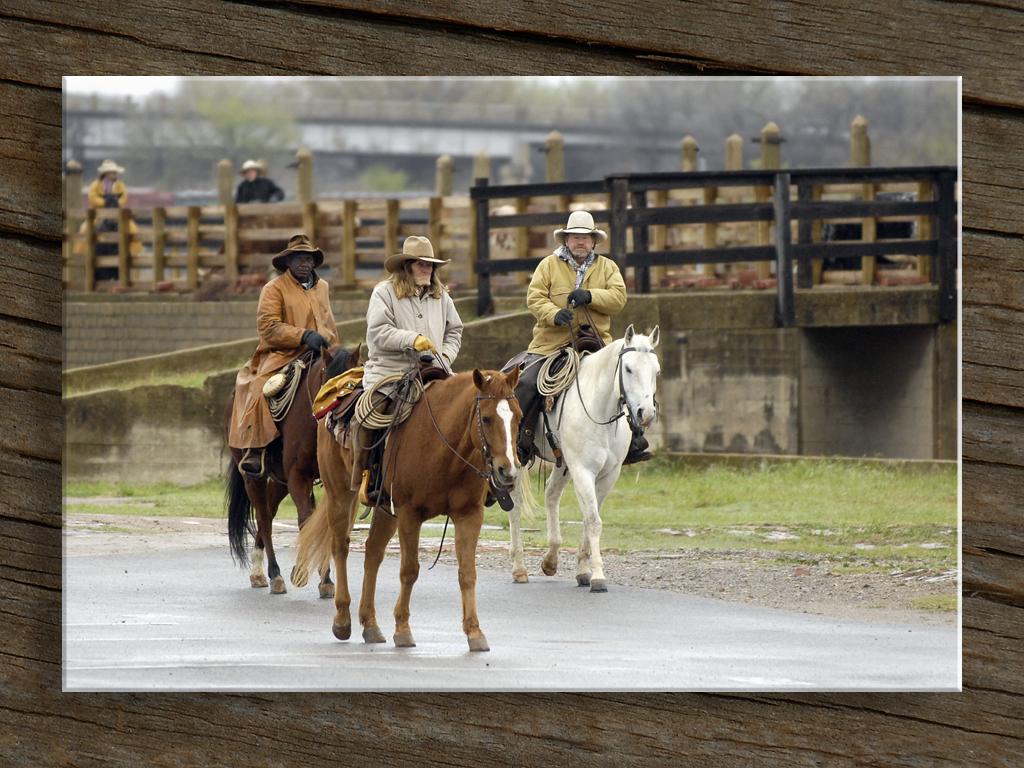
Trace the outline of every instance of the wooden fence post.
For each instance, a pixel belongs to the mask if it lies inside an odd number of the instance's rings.
[[[634,267],[634,291],[644,294],[650,293],[651,282],[648,266]],[[634,227],[634,253],[649,253],[649,241],[648,226],[645,224]],[[647,191],[633,191],[632,196],[632,206],[635,211],[647,207]]]
[[[218,205],[227,206],[233,204],[234,178],[233,164],[229,159],[225,158],[218,162],[216,171],[217,175]]]
[[[95,290],[95,260],[96,238],[96,209],[90,208],[85,210],[85,222],[86,226],[85,235],[84,280],[84,291],[89,294]]]
[[[311,151],[305,148],[300,148],[295,155],[295,161],[297,165],[296,178],[296,189],[297,201],[301,203],[308,203],[313,201],[313,192],[314,188],[313,179],[313,157]]]
[[[477,274],[477,289],[478,293],[477,316],[482,317],[488,314],[493,308],[490,290],[489,274],[485,273],[480,274],[476,273],[476,263],[486,263],[489,259],[489,199],[482,198],[476,201],[474,236],[476,244],[475,254],[471,254],[470,265],[471,274]],[[474,186],[487,187],[489,183],[487,178],[478,178]]]
[[[761,164],[762,170],[771,170],[778,169],[780,165],[780,145],[781,139],[779,127],[773,122],[769,122],[762,130],[760,139],[761,147]],[[766,221],[756,222],[755,231],[755,245],[770,245],[770,222]],[[772,188],[757,186],[755,190],[755,202],[767,202],[772,199]],[[770,262],[757,262],[758,279],[770,279]]]
[[[162,207],[154,207],[153,212],[153,269],[154,291],[159,283],[164,281],[165,269],[165,253],[166,233],[165,229],[166,209]]]
[[[65,176],[63,190],[65,217],[70,210],[82,208],[82,168],[79,162],[71,158],[65,166]],[[67,281],[78,283],[71,277],[77,270],[73,264],[74,260],[74,244],[70,237],[76,235],[82,222],[80,219],[66,218],[65,223],[66,231],[69,237],[64,238],[64,259],[68,269]]]
[[[784,328],[794,327],[796,323],[793,281],[793,272],[791,242],[790,173],[778,173],[776,177],[774,200],[776,231],[777,318],[778,324]]]
[[[559,183],[564,181],[564,140],[562,134],[554,129],[548,136],[545,142],[546,161],[545,165],[546,183]]]
[[[316,227],[317,205],[314,201],[308,201],[303,204],[302,217],[302,225],[304,234],[309,238],[310,242],[316,245]]]
[[[385,201],[386,207],[384,241],[385,258],[399,252],[398,240],[399,222],[399,201],[396,199],[389,199]],[[432,242],[431,243],[436,255],[440,256],[440,242]]]
[[[239,277],[238,252],[238,209],[236,205],[230,202],[224,206],[225,237],[224,241],[225,277],[229,282],[234,282]]]
[[[451,196],[453,191],[453,161],[451,155],[445,154],[439,157],[436,163],[436,175],[435,196],[442,197]]]
[[[356,215],[357,201],[348,199],[343,201],[343,228],[342,251],[342,283],[346,286],[356,286]]]
[[[119,263],[118,284],[122,287],[127,287],[131,285],[131,256],[130,252],[131,240],[130,224],[131,220],[131,210],[126,208],[118,208],[118,259]]]
[[[917,240],[932,240],[932,216],[918,216],[917,221]],[[920,254],[917,258],[917,275],[931,278],[931,255]],[[929,201],[933,199],[934,187],[930,182],[917,183],[917,201]]]
[[[514,256],[518,259],[524,259],[528,257],[529,253],[529,229],[526,227],[517,227],[514,231]],[[528,213],[529,198],[516,198],[514,202],[515,214],[524,214]],[[516,283],[521,286],[528,286],[531,279],[530,273],[526,272],[516,272],[515,277]]]
[[[198,288],[199,280],[198,270],[199,266],[200,206],[189,206],[187,220],[187,264],[186,287],[188,291],[194,291]]]
[[[473,179],[490,178],[490,156],[486,151],[481,150],[474,156],[473,165]]]
[[[617,264],[624,279],[626,270],[625,260],[627,237],[627,214],[628,180],[623,178],[613,178],[611,191],[610,234],[610,256]]]
[[[945,323],[956,320],[958,306],[956,284],[957,251],[956,236],[956,172],[942,172],[938,180],[938,210],[936,227],[938,236],[938,250],[935,267],[938,274],[933,277],[933,281],[939,285],[939,321]]]
[[[862,116],[858,115],[851,123],[851,167],[865,167],[871,165],[870,143],[867,131],[868,121]],[[870,285],[875,281],[876,265],[876,258],[872,256],[862,256],[861,261],[861,285]],[[876,239],[876,220],[870,217],[862,219],[862,242],[873,243]],[[875,184],[863,184],[862,199],[867,202],[875,199],[876,189]]]

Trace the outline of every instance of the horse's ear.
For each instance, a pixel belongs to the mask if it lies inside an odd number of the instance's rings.
[[[474,369],[473,374],[473,378],[474,384],[478,390],[483,390],[484,380],[483,375],[479,369]]]
[[[357,367],[360,361],[361,348],[361,344],[357,344],[350,357],[351,367]]]
[[[652,348],[656,348],[658,344],[660,337],[660,329],[657,324],[649,336]]]
[[[506,375],[506,381],[509,387],[514,390],[518,384],[519,378],[519,370],[518,366],[513,366],[512,370]]]
[[[624,340],[626,346],[629,345],[634,335],[634,329],[633,324],[630,324],[627,329],[625,333]]]
[[[324,371],[328,368],[333,359],[334,355],[331,347],[325,347],[321,349],[321,355]]]

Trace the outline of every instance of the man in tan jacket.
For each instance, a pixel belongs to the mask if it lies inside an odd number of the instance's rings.
[[[308,350],[317,350],[338,343],[338,333],[329,300],[329,287],[316,273],[324,258],[321,250],[313,246],[306,235],[295,235],[289,242],[288,247],[272,259],[273,267],[283,274],[263,286],[258,303],[257,328],[260,340],[253,357],[237,374],[231,425],[228,441],[230,447],[245,450],[238,468],[249,477],[263,477],[269,464],[266,458],[266,447],[280,435],[262,390],[269,378]]]
[[[626,302],[626,287],[618,266],[611,260],[594,252],[595,247],[607,239],[606,233],[596,228],[591,213],[584,211],[577,211],[570,214],[566,227],[554,231],[555,239],[563,245],[537,265],[527,293],[527,306],[536,319],[532,341],[528,348],[516,392],[524,415],[521,424],[521,435],[526,436],[526,445],[532,445],[541,404],[536,385],[538,373],[544,358],[571,343],[581,325],[590,324],[606,345],[612,341],[610,331],[611,317],[623,309]],[[648,446],[642,432],[635,432],[624,465],[648,459],[653,455],[645,450]]]

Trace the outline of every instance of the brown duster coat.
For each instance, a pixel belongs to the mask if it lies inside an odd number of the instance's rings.
[[[314,275],[314,285],[307,291],[288,271],[263,287],[258,304],[257,327],[260,341],[254,356],[239,372],[236,379],[234,403],[228,445],[240,449],[265,446],[280,435],[261,389],[271,376],[308,349],[301,341],[304,330],[318,331],[331,344],[338,344],[338,334],[330,305],[328,284]]]

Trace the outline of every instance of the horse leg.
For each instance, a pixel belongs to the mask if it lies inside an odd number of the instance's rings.
[[[385,555],[386,547],[396,531],[398,524],[396,519],[382,510],[374,513],[366,543],[362,589],[359,610],[359,619],[362,626],[364,643],[382,643],[386,642],[377,622],[375,612],[375,590],[379,569]]]
[[[414,647],[415,643],[409,626],[411,591],[418,577],[419,567],[419,555],[418,548],[422,521],[411,512],[404,514],[400,511],[398,530],[401,556],[399,597],[395,605],[394,614],[396,625],[394,640],[396,647]]]
[[[311,516],[313,512],[312,497],[313,480],[305,475],[296,464],[292,464],[287,477],[287,489],[292,498],[297,510],[298,525],[300,529]],[[334,597],[335,589],[329,575],[329,566],[320,571],[319,597],[325,599]]]
[[[455,545],[458,564],[458,570],[463,609],[463,628],[467,636],[470,652],[490,651],[485,636],[480,629],[477,612],[475,591],[477,576],[475,561],[478,541],[484,515],[482,507],[455,523]]]
[[[523,505],[523,498],[521,486],[518,482],[511,493],[514,504],[513,509],[509,511],[508,515],[510,526],[510,555],[513,565],[512,575],[514,583],[528,583],[528,576],[523,557],[523,549],[520,528],[520,522]],[[528,482],[528,478],[524,477],[522,482]]]
[[[594,476],[588,473],[580,473],[584,477],[575,479],[574,486],[578,502],[583,515],[583,532],[578,553],[577,582],[580,587],[589,584],[591,592],[604,592],[608,590],[603,570],[603,563],[600,552],[600,538],[602,527]]]
[[[351,532],[354,521],[354,496],[347,488],[347,483],[336,481],[331,485],[338,486],[327,491],[329,481],[325,480],[325,503],[331,537],[331,552],[335,563],[338,581],[336,589],[332,590],[335,604],[336,612],[332,625],[332,632],[338,640],[348,640],[351,635],[351,597],[347,573],[347,560],[350,550]],[[321,597],[323,597],[323,586],[321,582]],[[321,577],[326,570],[326,566],[321,571]]]
[[[275,484],[268,481],[249,478],[245,478],[246,492],[252,504],[257,525],[257,529],[251,559],[250,584],[257,588],[270,586],[275,576],[280,577],[273,551],[270,532],[272,517],[271,506],[272,488]],[[267,562],[267,572],[264,571],[264,558]],[[273,586],[270,592],[275,593]]]
[[[548,549],[542,562],[542,570],[545,575],[552,576],[557,572],[559,553],[562,542],[560,530],[559,509],[560,499],[571,477],[570,474],[559,469],[554,469],[551,474],[545,488],[545,505],[547,513],[547,529]]]
[[[267,574],[271,594],[285,594],[287,591],[284,578],[281,573],[272,542],[272,526],[281,502],[288,494],[287,486],[273,481],[266,484],[266,494],[265,498],[266,510],[262,516],[257,508],[258,522],[258,528],[262,531],[261,536],[264,541],[267,559]]]

